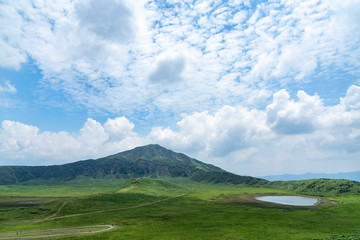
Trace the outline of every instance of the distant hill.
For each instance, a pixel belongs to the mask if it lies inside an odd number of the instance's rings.
[[[286,174],[282,175],[276,175],[261,177],[269,181],[292,181],[297,180],[318,179],[322,178],[333,179],[345,179],[360,182],[360,171],[355,171],[357,172],[337,173],[333,174],[321,173],[308,173],[297,175]]]
[[[236,184],[240,186],[259,186],[263,187],[283,189],[302,194],[325,196],[335,195],[360,194],[360,182],[339,179],[335,180],[323,179],[318,179],[294,181],[274,181],[270,182],[264,179],[247,176],[241,176],[225,171],[220,168],[189,157],[184,154],[174,152],[158,145],[147,145],[106,157],[97,159],[84,160],[62,165],[44,166],[0,166],[0,185],[23,184],[38,184],[59,182],[67,182],[78,178],[105,179],[116,179],[129,180],[121,191],[136,191],[145,192],[149,191],[162,193],[167,192],[170,194],[176,189],[180,191],[182,188],[168,182],[168,178],[182,178],[199,182],[212,183]],[[133,179],[142,178],[140,185],[134,185]],[[135,188],[130,186],[138,186]]]
[[[321,196],[329,196],[352,195],[360,195],[360,182],[341,179],[310,179],[308,180],[286,181],[274,181],[267,184],[269,188],[275,188],[287,190],[295,192],[301,194]]]
[[[20,183],[33,180],[52,180],[67,181],[72,180],[78,177],[88,177],[97,179],[108,178],[126,179],[143,177],[154,178],[162,178],[167,177],[180,178],[178,177],[188,178],[200,182],[225,183],[251,185],[263,185],[268,182],[263,179],[246,176],[241,176],[227,172],[215,166],[201,162],[184,154],[174,152],[158,145],[148,145],[95,160],[85,160],[62,165],[44,166],[4,166],[0,167],[0,185],[4,185]]]

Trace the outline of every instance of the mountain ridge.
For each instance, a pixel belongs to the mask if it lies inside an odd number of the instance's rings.
[[[148,177],[152,178],[171,177],[179,177],[190,178],[199,182],[203,181],[207,182],[218,183],[247,184],[246,185],[266,184],[267,180],[246,176],[241,176],[228,172],[210,164],[207,164],[181,153],[177,153],[156,144],[151,144],[145,146],[139,147],[98,159],[83,160],[61,165],[41,166],[4,166],[0,167],[0,185],[15,184],[37,179],[44,180],[55,179],[61,181],[68,181],[80,176],[95,178],[106,178],[111,177],[119,179],[127,179],[137,177]]]
[[[314,173],[294,174],[284,174],[276,175],[262,176],[258,177],[261,178],[265,179],[269,181],[296,181],[301,180],[318,179],[322,178],[331,179],[343,179],[360,182],[360,171],[352,171],[354,172],[349,172],[329,173]]]
[[[106,179],[112,181],[117,179],[122,181],[134,178],[140,178],[157,179],[167,181],[172,181],[168,178],[176,179],[180,178],[197,182],[218,184],[219,183],[250,187],[262,187],[286,190],[300,194],[324,196],[331,195],[356,195],[360,194],[360,182],[345,180],[317,179],[310,180],[288,181],[274,181],[270,182],[264,179],[248,176],[242,176],[231,173],[210,164],[207,164],[181,153],[177,153],[155,144],[151,144],[98,159],[83,160],[71,163],[61,165],[43,166],[6,166],[0,167],[0,185],[8,185],[19,184],[32,185],[52,183],[63,184],[70,183],[78,178],[93,179]],[[164,184],[160,181],[150,181],[149,184],[159,192]],[[146,183],[143,187],[147,187]]]

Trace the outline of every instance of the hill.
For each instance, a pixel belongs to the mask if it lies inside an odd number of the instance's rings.
[[[4,185],[20,183],[33,180],[51,180],[68,181],[80,177],[85,177],[99,179],[108,178],[125,179],[146,177],[151,178],[189,178],[198,182],[225,183],[252,185],[262,185],[268,182],[263,179],[246,176],[241,176],[227,172],[217,167],[189,157],[184,154],[174,152],[158,145],[148,145],[95,160],[91,159],[62,165],[44,166],[4,166],[0,167],[0,185]]]
[[[360,182],[341,179],[308,179],[310,180],[286,181],[279,181],[269,182],[267,185],[268,187],[273,188],[282,189],[295,192],[300,194],[322,196],[329,196],[352,195],[360,195]]]
[[[127,181],[121,188],[118,192],[119,193],[140,193],[153,196],[163,196],[189,192],[189,190],[184,187],[177,184],[172,183],[165,181],[156,179],[144,178],[132,178]]]
[[[334,179],[345,179],[355,181],[359,181],[360,183],[360,171],[355,171],[357,172],[352,172],[336,173],[332,174],[324,173],[306,173],[297,175],[291,174],[275,175],[260,177],[270,181],[293,181],[298,180],[317,179],[321,178]]]

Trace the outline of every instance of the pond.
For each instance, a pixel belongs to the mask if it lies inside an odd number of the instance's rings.
[[[43,201],[21,201],[17,202],[17,204],[37,204],[46,203]]]
[[[320,199],[310,197],[294,196],[262,196],[260,197],[256,197],[257,200],[274,203],[286,205],[299,206],[314,206],[319,200]]]

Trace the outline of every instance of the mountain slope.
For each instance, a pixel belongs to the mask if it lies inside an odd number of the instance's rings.
[[[95,178],[106,178],[110,177],[122,179],[145,177],[155,178],[166,177],[181,177],[190,178],[196,181],[201,181],[219,183],[245,184],[247,185],[266,184],[267,180],[245,176],[239,176],[225,171],[212,165],[204,163],[180,153],[176,153],[158,145],[148,145],[95,160],[86,160],[62,165],[29,167],[25,166],[6,166],[0,167],[0,184],[14,184],[36,179],[44,180],[55,179],[62,181],[66,181],[74,179],[80,176]]]
[[[134,193],[140,193],[155,196],[164,196],[168,195],[181,194],[187,192],[189,192],[189,189],[187,189],[177,184],[171,183],[169,182],[156,179],[144,178],[132,178],[127,181],[121,188],[118,192],[121,193],[127,192]]]
[[[295,192],[301,194],[321,196],[330,196],[353,195],[360,195],[360,182],[341,179],[311,179],[309,180],[287,181],[278,181],[270,182],[266,185],[271,188],[275,188],[287,190]]]

